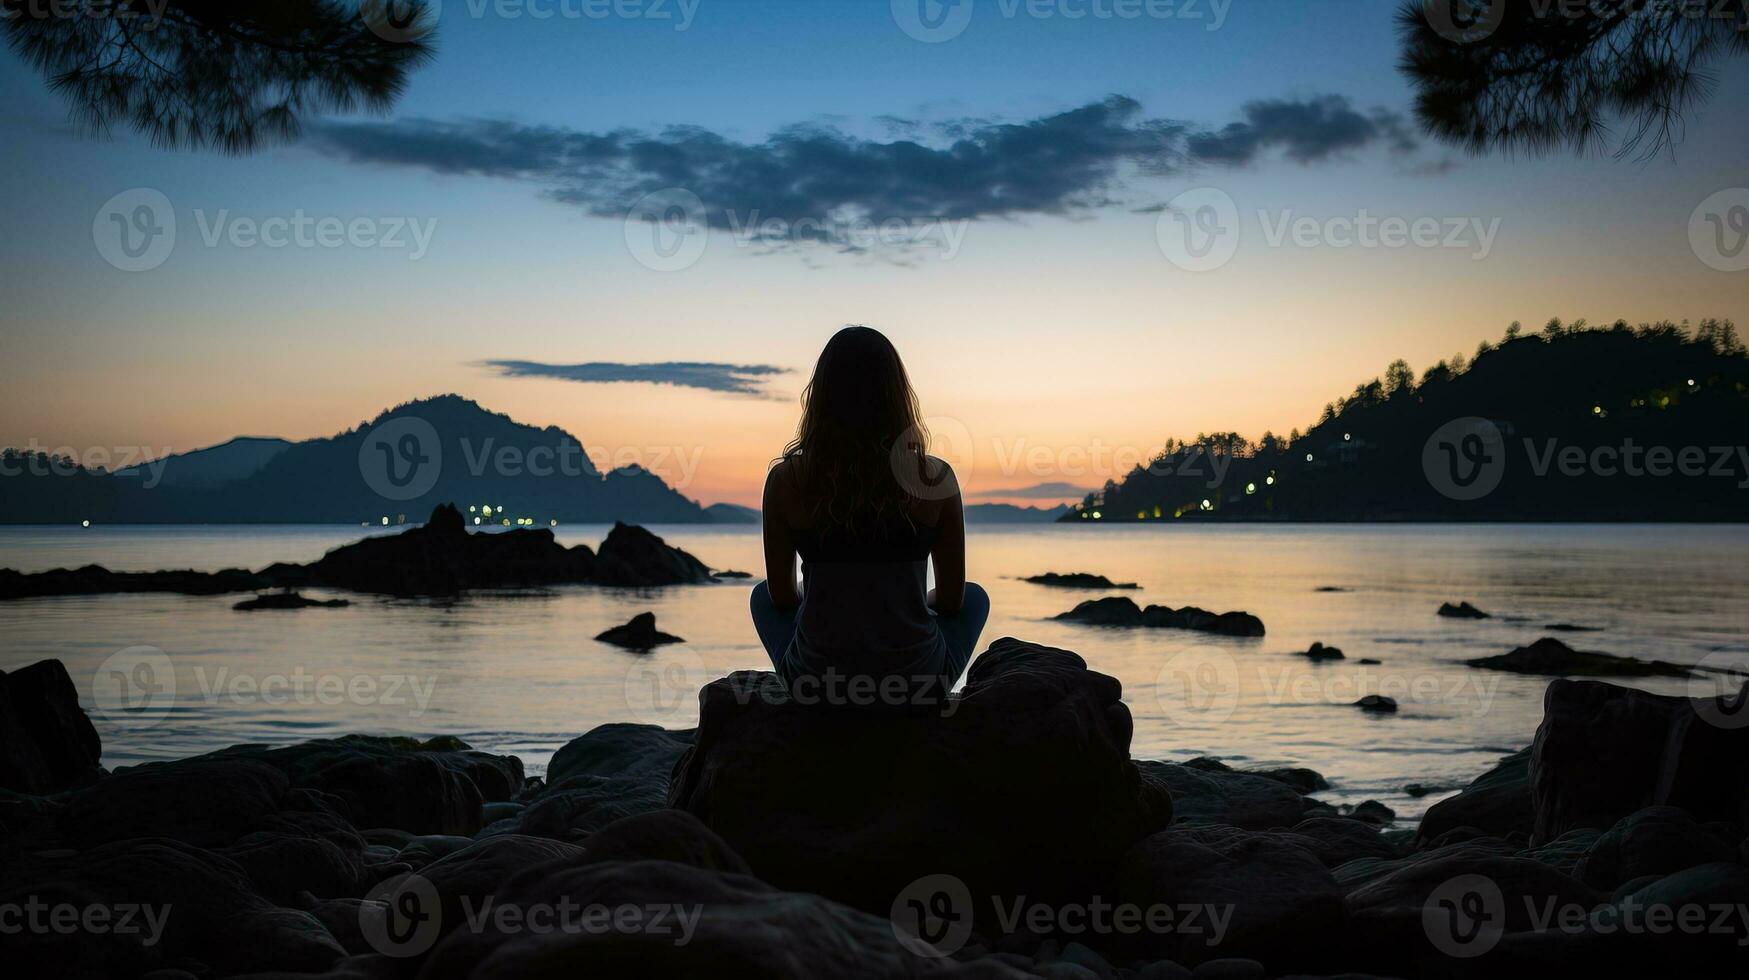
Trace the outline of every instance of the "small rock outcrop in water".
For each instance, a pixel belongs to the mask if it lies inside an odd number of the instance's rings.
[[[407,597],[445,597],[480,589],[517,589],[569,584],[644,587],[710,582],[711,571],[693,556],[640,527],[616,523],[597,553],[582,545],[567,548],[557,543],[550,529],[521,529],[504,532],[471,533],[453,504],[435,508],[426,524],[396,534],[367,538],[329,551],[321,560],[305,565],[281,563],[256,571],[117,573],[95,566],[30,574],[0,568],[0,599],[123,592],[166,592],[203,595],[281,588],[321,587]]]
[[[734,848],[763,880],[785,889],[814,892],[884,915],[909,884],[924,876],[949,872],[966,883],[978,907],[988,907],[989,896],[1027,895],[1045,903],[1107,894],[1118,860],[1132,843],[1170,822],[1173,804],[1165,787],[1143,781],[1128,753],[1131,720],[1116,679],[1088,670],[1079,655],[1011,639],[1000,639],[972,663],[963,694],[914,712],[831,710],[789,693],[772,673],[741,672],[705,686],[696,743],[676,768],[670,803],[695,814]]]
[[[1140,628],[1175,628],[1243,637],[1265,636],[1264,624],[1256,617],[1244,612],[1230,612],[1217,614],[1195,607],[1177,609],[1151,604],[1144,609],[1127,597],[1106,597],[1082,602],[1073,609],[1054,617],[1058,620],[1089,625]]]
[[[1320,642],[1315,641],[1308,650],[1300,655],[1314,661],[1345,660],[1344,652],[1338,648],[1327,646]]]
[[[1376,713],[1396,713],[1399,709],[1397,701],[1391,697],[1375,694],[1364,696],[1352,704],[1364,711]]]
[[[1456,605],[1449,602],[1442,604],[1438,611],[1439,616],[1450,618],[1475,619],[1485,619],[1492,618],[1490,614],[1482,611],[1466,600]]]
[[[685,642],[682,638],[656,629],[655,613],[645,612],[634,616],[628,623],[611,628],[597,635],[595,640],[634,650],[645,651],[660,645]]]
[[[1056,587],[1078,589],[1140,589],[1138,583],[1114,583],[1103,575],[1082,572],[1072,573],[1049,572],[1023,578],[1027,583]]]
[[[1543,638],[1529,646],[1517,648],[1507,654],[1466,660],[1469,666],[1515,673],[1554,676],[1625,677],[1649,677],[1656,676],[1685,678],[1693,676],[1693,671],[1680,665],[1662,661],[1646,661],[1594,652],[1576,651],[1554,638]]]
[[[62,790],[99,776],[99,762],[101,746],[99,735],[79,704],[78,691],[60,660],[45,660],[10,672],[0,671],[0,790],[39,794]]]
[[[240,611],[275,610],[292,610],[308,608],[337,608],[350,606],[350,601],[341,599],[327,600],[313,600],[295,592],[279,592],[263,594],[234,604],[232,609]]]

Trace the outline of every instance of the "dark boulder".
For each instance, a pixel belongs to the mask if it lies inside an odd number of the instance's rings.
[[[1431,840],[1459,827],[1473,827],[1502,838],[1513,833],[1530,833],[1535,821],[1534,801],[1530,791],[1530,749],[1526,748],[1506,758],[1493,769],[1479,776],[1457,794],[1435,803],[1423,817],[1419,832],[1421,841]]]
[[[74,569],[59,568],[37,573],[21,573],[12,569],[0,569],[0,600],[54,596],[135,593],[166,593],[190,595],[215,595],[264,589],[278,584],[276,580],[241,569],[227,569],[217,572],[182,570],[142,572],[116,572],[97,565],[89,565]]]
[[[658,775],[665,783],[676,764],[694,741],[694,732],[668,730],[652,725],[614,723],[600,726],[583,735],[573,739],[555,753],[548,766],[546,777],[551,785],[577,775],[610,776]]]
[[[330,740],[316,740],[278,749],[244,746],[227,750],[222,755],[260,760],[285,773],[295,785],[316,790],[341,800],[353,824],[361,828],[391,827],[417,834],[473,835],[483,824],[483,803],[508,800],[522,784],[520,760],[474,751],[458,739],[442,738],[424,742],[409,738],[351,736]]]
[[[1335,868],[1354,860],[1365,858],[1390,859],[1398,856],[1397,848],[1375,829],[1362,822],[1351,819],[1332,817],[1314,817],[1302,821],[1291,828],[1288,840],[1309,851],[1327,867]]]
[[[1475,619],[1484,619],[1493,618],[1487,613],[1482,611],[1466,600],[1456,605],[1449,602],[1443,603],[1438,610],[1438,616],[1450,618]]]
[[[1519,647],[1506,654],[1465,660],[1469,666],[1515,673],[1551,676],[1629,677],[1691,677],[1693,672],[1686,667],[1663,661],[1646,661],[1596,652],[1576,651],[1554,638],[1542,638],[1527,647]]]
[[[1529,767],[1531,789],[1535,803],[1535,840],[1548,840],[1577,827],[1608,828],[1633,812],[1655,805],[1678,806],[1700,821],[1723,820],[1740,827],[1749,826],[1749,728],[1730,725],[1749,704],[1749,686],[1734,706],[1717,699],[1658,695],[1597,681],[1554,680],[1545,691],[1545,715],[1534,740]]]
[[[1374,694],[1364,696],[1352,705],[1370,713],[1396,713],[1399,709],[1397,701],[1387,696]]]
[[[746,862],[724,841],[693,815],[681,810],[663,808],[613,821],[585,838],[583,844],[588,862],[647,860],[669,861],[707,870],[739,874],[752,874]]]
[[[1049,572],[1023,578],[1028,583],[1054,587],[1078,589],[1119,589],[1132,590],[1141,587],[1136,583],[1115,583],[1103,575],[1082,572],[1072,573]]]
[[[1354,808],[1348,816],[1353,819],[1376,826],[1386,826],[1395,821],[1395,813],[1392,809],[1376,800],[1366,800]]]
[[[60,660],[43,660],[10,672],[0,671],[0,788],[34,795],[54,792],[94,780],[100,773],[101,738],[79,704],[78,691]]]
[[[1088,625],[1180,629],[1242,637],[1257,637],[1265,635],[1264,626],[1258,618],[1244,612],[1215,613],[1189,606],[1178,609],[1151,604],[1144,609],[1127,597],[1105,597],[1082,602],[1073,609],[1053,617],[1058,620]]]
[[[571,841],[582,841],[619,820],[667,808],[671,776],[676,764],[692,742],[691,732],[671,732],[655,726],[617,723],[599,727],[561,747],[548,765],[546,784],[517,819],[514,832]]]
[[[1308,650],[1300,655],[1314,661],[1329,661],[1346,659],[1343,651],[1338,648],[1327,646],[1320,642],[1314,642]]]
[[[647,651],[659,645],[685,642],[682,638],[656,629],[656,618],[653,612],[643,612],[634,616],[628,623],[608,629],[594,637],[598,641],[637,651]]]
[[[355,591],[403,596],[452,596],[470,589],[530,587],[591,581],[596,559],[586,546],[566,548],[557,543],[550,529],[516,530],[500,533],[469,533],[460,512],[451,504],[437,506],[425,524],[396,534],[367,538],[335,549],[293,575],[282,566],[279,575],[290,580],[287,584],[316,584]]]
[[[1187,767],[1211,772],[1236,773],[1269,779],[1289,786],[1299,793],[1304,794],[1330,789],[1330,785],[1323,775],[1312,769],[1300,767],[1284,767],[1264,769],[1235,770],[1217,758],[1204,756],[1191,759],[1182,764]]]
[[[187,968],[198,975],[227,976],[261,970],[314,971],[324,969],[345,952],[313,915],[275,905],[259,895],[239,864],[206,850],[173,840],[138,838],[111,842],[76,852],[52,852],[7,869],[0,883],[0,907],[23,908],[30,904],[49,910],[72,908],[81,916],[95,910],[104,916],[104,929],[23,928],[5,938],[4,962],[8,975],[26,977],[130,977],[169,967]]]
[[[1133,723],[1116,679],[1092,671],[1074,653],[1002,638],[972,664],[964,692],[926,714],[867,711],[797,703],[771,674],[739,673],[704,688],[698,738],[677,769],[670,801],[700,818],[746,860],[759,877],[782,888],[813,892],[883,913],[907,886],[926,875],[949,874],[964,881],[973,896],[1026,895],[1043,902],[1081,900],[1109,890],[1110,877],[1128,846],[1171,821],[1171,800],[1164,787],[1143,779],[1128,755]]]
[[[516,909],[561,907],[565,899],[618,909],[666,910],[660,917],[647,913],[612,929],[571,928],[542,932],[458,929],[450,932],[425,960],[421,980],[485,980],[490,977],[571,978],[581,975],[644,977],[687,976],[767,977],[806,980],[821,977],[954,977],[1020,980],[1027,975],[989,956],[968,962],[915,954],[902,942],[892,920],[865,914],[815,895],[786,893],[752,878],[663,861],[579,863],[556,862],[531,868],[499,884],[496,902]]]
[[[1180,822],[1224,825],[1254,830],[1293,826],[1302,819],[1306,805],[1301,793],[1288,783],[1262,775],[1237,772],[1217,763],[1219,769],[1196,764],[1200,759],[1182,765],[1140,760],[1136,764],[1144,779],[1170,791],[1175,818]]]
[[[340,608],[350,606],[350,601],[341,599],[327,600],[318,600],[310,599],[297,592],[275,592],[260,595],[234,604],[233,609],[239,611],[284,610],[294,610],[308,608]]]
[[[1703,864],[1735,861],[1738,850],[1734,843],[1720,838],[1677,807],[1659,806],[1644,809],[1624,817],[1597,839],[1577,863],[1574,875],[1594,888],[1613,889],[1627,882],[1650,875],[1660,877]]]
[[[1205,920],[1207,931],[1195,932],[1188,920],[1179,929],[1145,932],[1143,955],[1193,963],[1220,957],[1254,957],[1276,970],[1316,961],[1327,936],[1341,929],[1345,914],[1343,894],[1334,878],[1321,862],[1306,850],[1274,835],[1249,833],[1234,828],[1182,826],[1157,833],[1136,844],[1124,858],[1119,883],[1118,900],[1141,906],[1199,907],[1225,913],[1224,933]]]
[[[643,587],[708,582],[711,577],[710,569],[687,552],[667,545],[661,538],[641,527],[616,522],[598,550],[593,580],[602,585]]]
[[[191,572],[114,573],[97,566],[28,574],[0,568],[0,600],[37,596],[131,592],[166,592],[197,595],[318,587],[406,597],[451,597],[470,590],[535,588],[575,583],[643,587],[712,581],[710,570],[687,552],[669,546],[643,528],[617,523],[602,545],[599,556],[586,546],[562,547],[550,529],[520,529],[503,532],[471,533],[454,504],[437,506],[425,524],[396,533],[367,538],[333,549],[316,562],[305,565],[277,563],[255,573],[233,569],[215,573]],[[264,596],[238,604],[243,610],[298,607],[292,599]]]

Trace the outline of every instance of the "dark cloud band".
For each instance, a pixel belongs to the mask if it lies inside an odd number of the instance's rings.
[[[619,383],[626,382],[660,384],[737,394],[763,394],[763,382],[771,376],[787,373],[789,369],[768,365],[743,365],[690,362],[674,362],[639,364],[596,362],[576,364],[554,364],[517,360],[492,360],[481,363],[505,377],[532,377],[556,379],[582,383]]]
[[[886,120],[887,127],[906,135],[886,142],[853,136],[828,125],[789,126],[761,142],[740,142],[699,127],[674,127],[654,134],[631,130],[594,133],[496,120],[439,121],[427,119],[333,123],[311,128],[311,142],[319,151],[348,161],[531,182],[553,198],[601,217],[624,218],[637,200],[656,191],[683,187],[705,205],[699,219],[715,229],[739,230],[762,221],[807,222],[816,241],[843,246],[832,229],[857,221],[960,221],[1042,214],[1074,214],[1120,203],[1124,178],[1137,173],[1163,175],[1198,166],[1241,166],[1274,152],[1300,164],[1318,163],[1380,143],[1398,154],[1414,149],[1415,140],[1397,116],[1383,110],[1360,113],[1339,95],[1247,103],[1242,119],[1218,129],[1145,116],[1140,103],[1122,95],[1021,123],[970,120],[944,124]]]

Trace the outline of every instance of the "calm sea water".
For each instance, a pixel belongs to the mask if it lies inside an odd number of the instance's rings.
[[[1411,799],[1406,784],[1457,787],[1531,739],[1540,717],[1544,679],[1476,670],[1456,662],[1535,641],[1552,622],[1597,627],[1563,637],[1577,647],[1688,663],[1749,654],[1749,526],[1120,526],[1092,528],[1049,525],[972,529],[968,562],[995,604],[985,640],[1010,635],[1078,651],[1092,667],[1120,678],[1136,721],[1135,756],[1179,760],[1212,753],[1238,766],[1304,764],[1329,776],[1332,802],[1381,799],[1412,820],[1439,796]],[[352,732],[458,735],[480,748],[519,754],[536,774],[563,742],[604,722],[641,721],[681,728],[695,723],[697,687],[729,671],[767,665],[746,617],[747,582],[644,591],[562,588],[541,595],[483,596],[448,603],[353,596],[350,608],[243,613],[231,609],[238,597],[108,596],[0,602],[1,669],[55,656],[66,662],[103,737],[106,765],[189,755],[241,742],[279,743]],[[0,566],[34,570],[96,562],[119,569],[259,567],[278,560],[306,561],[365,532],[351,527],[0,528]],[[1058,624],[1048,618],[1095,594],[1030,586],[1018,577],[1048,571],[1088,571],[1143,584],[1136,601],[1251,611],[1267,623],[1267,638],[1236,640],[1176,631],[1123,631]],[[714,567],[760,571],[757,527],[657,527],[653,529]],[[593,635],[646,609],[689,642],[640,656],[595,642]],[[1440,619],[1437,605],[1464,598],[1497,615],[1486,622]],[[1395,716],[1369,716],[1350,704],[1369,692],[1391,694],[1402,706]],[[1344,649],[1348,661],[1317,665],[1295,655],[1316,640]],[[606,527],[559,528],[565,543],[599,543]],[[1689,690],[1686,681],[1633,682],[1670,694]]]

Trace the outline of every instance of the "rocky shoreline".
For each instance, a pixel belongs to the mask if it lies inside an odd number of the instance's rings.
[[[1317,800],[1327,778],[1307,769],[1237,772],[1216,760],[1134,761],[1120,685],[1070,652],[1004,638],[975,659],[962,694],[878,712],[837,709],[790,692],[768,672],[738,672],[704,687],[697,730],[606,724],[566,743],[541,778],[527,778],[518,758],[475,751],[456,739],[350,737],[279,747],[240,746],[194,758],[102,771],[97,736],[63,667],[51,660],[0,676],[0,909],[17,909],[27,927],[5,937],[8,963],[29,976],[371,980],[605,975],[1084,977],[1513,976],[1550,970],[1662,976],[1677,961],[1687,976],[1725,975],[1748,964],[1749,922],[1749,883],[1749,733],[1742,704],[1659,696],[1598,681],[1552,681],[1534,743],[1429,810],[1418,831],[1389,830],[1389,811],[1365,804],[1346,814]],[[1649,928],[1648,909],[1708,909],[1704,929]]]
[[[536,588],[555,585],[588,584],[617,587],[650,587],[711,582],[717,577],[703,562],[643,528],[616,522],[597,551],[583,545],[566,548],[549,529],[525,529],[488,533],[470,533],[458,508],[449,504],[437,506],[426,523],[396,534],[364,539],[335,549],[310,564],[277,563],[260,570],[117,572],[96,565],[32,573],[0,568],[0,600],[57,596],[138,593],[210,595],[317,587],[400,597],[452,597],[471,590]],[[743,573],[725,572],[723,578],[740,577]]]

